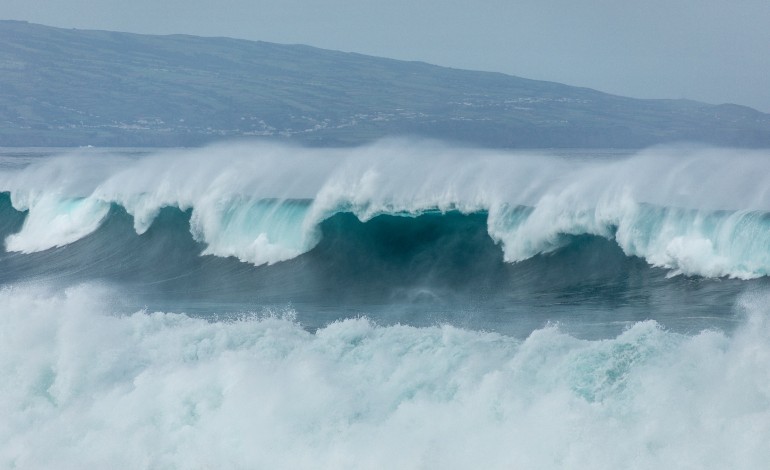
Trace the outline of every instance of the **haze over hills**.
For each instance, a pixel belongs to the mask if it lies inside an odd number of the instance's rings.
[[[285,139],[311,145],[356,145],[389,136],[421,136],[487,147],[523,148],[570,147],[638,147],[681,141],[730,146],[770,147],[770,115],[739,105],[713,105],[685,100],[649,100],[626,98],[589,89],[486,72],[476,72],[319,49],[306,46],[178,35],[155,36],[113,32],[62,29],[15,21],[0,21],[0,146],[194,146],[226,138],[257,137]]]

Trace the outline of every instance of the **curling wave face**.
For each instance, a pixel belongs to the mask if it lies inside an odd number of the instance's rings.
[[[337,214],[352,213],[363,223],[380,215],[412,217],[435,213],[484,214],[490,240],[500,245],[505,262],[518,262],[562,248],[577,236],[599,236],[615,242],[623,252],[675,274],[750,279],[770,274],[770,158],[757,152],[704,149],[657,149],[620,157],[569,157],[447,148],[433,143],[393,141],[355,149],[308,149],[265,144],[244,144],[165,152],[132,158],[101,152],[82,151],[39,160],[23,168],[5,168],[0,173],[0,190],[8,193],[14,210],[26,213],[19,231],[6,234],[5,249],[12,252],[33,253],[70,244],[93,233],[106,221],[111,206],[119,206],[131,216],[136,234],[146,233],[163,208],[171,207],[190,212],[189,229],[194,239],[204,245],[202,253],[260,265],[290,260],[313,249],[321,239],[321,224]]]

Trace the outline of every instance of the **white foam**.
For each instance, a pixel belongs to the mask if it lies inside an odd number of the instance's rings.
[[[524,340],[448,327],[416,328],[404,326],[379,327],[364,319],[340,321],[311,335],[287,317],[247,317],[233,322],[212,322],[169,313],[110,314],[110,290],[85,285],[57,294],[38,288],[6,288],[0,292],[0,345],[0,416],[0,468],[314,468],[530,468],[591,469],[641,468],[757,469],[770,462],[770,380],[770,330],[767,295],[743,298],[747,324],[731,337],[715,331],[686,336],[664,332],[653,322],[638,323],[617,338],[600,341],[577,340],[550,326],[536,331]]]
[[[63,246],[76,241],[94,232],[101,224],[109,212],[110,207],[109,203],[91,198],[74,199],[64,198],[48,193],[42,193],[36,198],[19,203],[17,198],[13,202],[15,207],[20,210],[28,210],[29,212],[20,231],[7,237],[5,241],[5,246],[8,251],[27,253],[42,251],[50,248]]]

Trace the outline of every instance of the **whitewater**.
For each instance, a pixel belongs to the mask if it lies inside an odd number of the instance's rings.
[[[393,140],[355,148],[305,148],[265,142],[222,144],[204,148],[159,150],[97,149],[1,149],[0,157],[0,355],[0,468],[745,468],[764,468],[770,460],[770,165],[767,152],[682,146],[637,151],[502,151],[459,148],[436,142]]]

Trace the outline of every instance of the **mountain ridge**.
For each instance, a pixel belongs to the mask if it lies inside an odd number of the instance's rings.
[[[0,146],[195,146],[222,139],[259,138],[287,140],[315,146],[353,146],[386,137],[409,136],[453,141],[468,145],[497,148],[597,147],[634,148],[682,141],[724,146],[770,147],[770,115],[745,106],[729,104],[712,105],[688,100],[627,98],[587,88],[517,77],[495,72],[480,72],[316,48],[304,45],[287,45],[222,37],[204,37],[178,34],[159,36],[107,31],[65,29],[3,19],[0,24]]]

